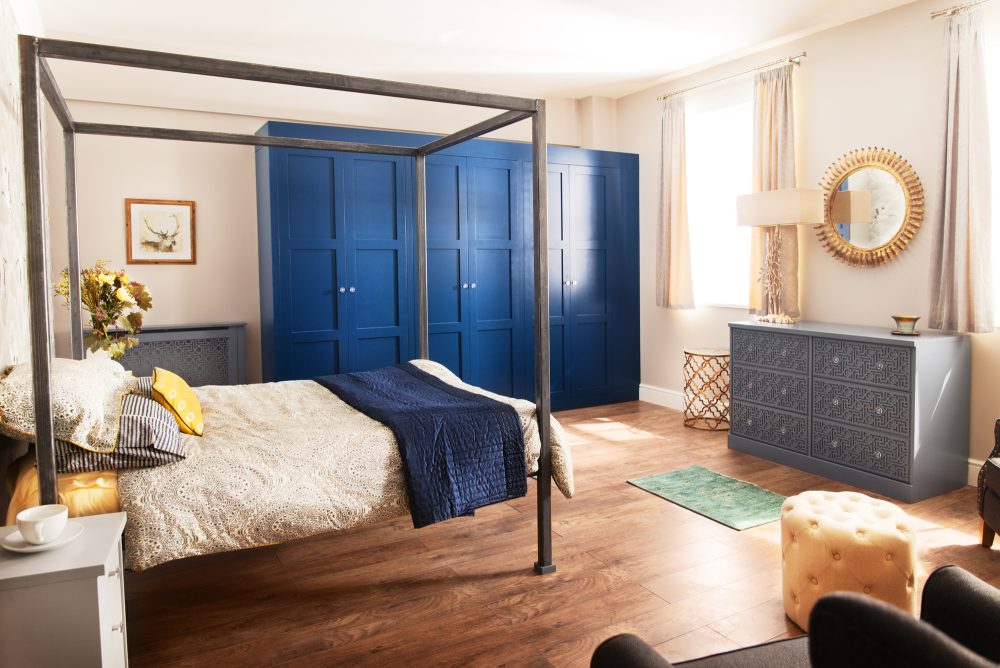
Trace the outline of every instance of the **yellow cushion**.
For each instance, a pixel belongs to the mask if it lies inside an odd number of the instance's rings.
[[[160,368],[154,368],[153,374],[152,393],[153,398],[171,412],[178,423],[180,430],[184,433],[202,436],[204,429],[201,407],[197,397],[188,385],[180,376]]]

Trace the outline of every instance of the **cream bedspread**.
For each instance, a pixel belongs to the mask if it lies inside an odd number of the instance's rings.
[[[382,521],[409,512],[401,459],[392,430],[345,404],[329,390],[311,381],[234,386],[209,386],[195,389],[204,410],[205,434],[202,438],[188,437],[189,455],[185,461],[154,468],[118,472],[121,509],[128,514],[124,543],[127,567],[137,571],[179,558],[261,546]],[[540,447],[533,403],[496,395],[466,384],[438,363],[422,360],[413,363],[449,383],[513,405],[525,429],[527,471],[536,472]],[[553,480],[567,498],[574,493],[571,455],[558,422],[551,420]]]

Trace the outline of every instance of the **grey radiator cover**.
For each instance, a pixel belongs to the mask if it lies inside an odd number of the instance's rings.
[[[732,371],[730,447],[910,503],[967,485],[968,466],[970,383],[970,345],[967,337],[926,331],[917,337],[893,336],[888,329],[809,322],[787,325],[746,321],[730,323]]]
[[[139,346],[128,351],[119,361],[137,376],[149,376],[155,366],[177,373],[191,386],[241,384],[245,382],[245,323],[207,323],[207,324],[147,326],[137,335],[141,342]]]

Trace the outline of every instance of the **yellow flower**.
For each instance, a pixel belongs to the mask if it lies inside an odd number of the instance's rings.
[[[116,298],[121,302],[127,304],[134,304],[134,300],[130,292],[124,286],[117,289],[115,293]]]
[[[111,285],[114,283],[116,277],[114,274],[101,272],[97,277],[99,282],[104,284]]]

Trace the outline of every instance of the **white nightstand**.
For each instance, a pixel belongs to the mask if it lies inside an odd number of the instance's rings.
[[[8,668],[87,667],[115,667],[128,665],[124,599],[124,576],[121,552],[121,537],[126,521],[124,512],[74,519],[85,526],[82,536],[62,548],[33,554],[15,554],[0,548],[0,664]],[[17,527],[1,527],[0,540],[13,531]]]

